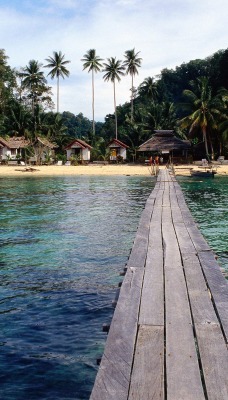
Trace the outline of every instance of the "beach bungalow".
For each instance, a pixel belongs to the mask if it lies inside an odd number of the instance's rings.
[[[38,136],[33,144],[34,157],[30,157],[29,161],[30,163],[34,163],[39,165],[42,164],[46,164],[53,163],[55,155],[55,149],[59,148],[58,147],[55,143],[50,142],[47,138],[39,137]]]
[[[148,158],[154,155],[158,155],[163,158],[164,162],[170,161],[175,162],[182,162],[184,163],[188,161],[189,152],[191,148],[191,143],[187,140],[182,140],[176,137],[173,130],[155,130],[153,136],[148,140],[139,146],[138,152],[142,153]]]
[[[119,158],[124,161],[127,157],[126,151],[129,146],[128,146],[119,140],[118,139],[114,139],[109,143],[108,147],[110,151],[110,161],[118,161]]]
[[[67,160],[71,160],[72,158],[76,158],[80,160],[81,161],[86,161],[86,162],[90,161],[90,153],[92,148],[89,144],[84,141],[80,139],[74,139],[71,143],[67,145],[65,149],[67,153]]]
[[[28,146],[30,142],[23,137],[13,137],[6,139],[0,137],[0,161],[7,160],[16,160],[23,157],[23,150]]]

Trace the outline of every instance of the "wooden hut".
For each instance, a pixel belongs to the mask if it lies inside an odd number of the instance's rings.
[[[55,143],[51,142],[46,138],[41,137],[37,137],[34,142],[32,148],[33,146],[34,156],[30,157],[29,161],[30,163],[41,164],[46,164],[53,163],[54,161],[55,155],[55,151],[58,147],[59,146]]]
[[[128,146],[119,140],[118,139],[114,139],[109,143],[108,147],[110,150],[110,161],[118,161],[118,159],[125,161],[127,157],[126,152]]]
[[[65,149],[67,153],[67,160],[69,160],[73,157],[75,157],[79,158],[80,161],[90,161],[90,153],[92,148],[89,144],[84,141],[80,139],[75,139],[68,145],[67,145]]]
[[[154,154],[158,155],[164,159],[164,162],[167,162],[169,160],[173,162],[185,162],[188,160],[189,152],[191,145],[188,140],[182,140],[176,137],[173,130],[155,130],[154,134],[151,138],[141,145],[139,147],[138,151],[144,153],[146,157],[153,156]]]
[[[0,137],[0,160],[9,160],[7,159],[13,160],[17,160],[18,158],[22,158],[22,154],[23,150],[24,149],[29,145],[29,141],[24,138],[26,137],[12,137],[8,139],[3,139],[5,138]]]

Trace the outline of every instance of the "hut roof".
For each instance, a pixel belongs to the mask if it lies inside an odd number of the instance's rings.
[[[75,146],[79,147],[83,149],[88,148],[88,149],[92,149],[92,146],[91,146],[87,143],[84,141],[80,139],[74,139],[71,143],[67,145],[65,149],[67,150]]]
[[[10,149],[15,149],[24,148],[28,146],[30,142],[28,141],[30,140],[26,140],[25,137],[12,137],[8,139],[7,140],[1,137],[0,138],[0,143],[2,146],[0,147],[4,147],[4,146]]]
[[[118,147],[127,148],[130,146],[128,146],[124,143],[117,139],[112,139],[109,144],[108,147]]]
[[[151,138],[141,145],[139,147],[138,151],[167,151],[176,150],[189,149],[191,145],[189,141],[180,139],[175,136],[173,131],[171,130],[156,130],[154,135]]]
[[[56,143],[51,142],[46,138],[41,137],[37,137],[37,141],[41,143],[42,145],[51,149],[55,149],[59,147],[58,146]]]

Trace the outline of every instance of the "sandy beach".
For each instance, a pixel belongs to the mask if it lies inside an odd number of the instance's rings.
[[[126,164],[112,165],[114,164],[106,165],[98,165],[91,164],[83,166],[80,165],[76,166],[60,166],[54,165],[32,166],[30,171],[30,166],[25,167],[20,165],[14,166],[0,165],[0,177],[17,176],[62,176],[85,175],[111,175],[140,176],[147,176],[151,175],[151,168],[145,165],[134,165]],[[175,175],[190,175],[190,168],[198,169],[198,167],[194,165],[180,165],[175,167]],[[219,165],[215,167],[218,175],[228,175],[228,165]],[[161,166],[158,168],[166,168],[165,166]]]

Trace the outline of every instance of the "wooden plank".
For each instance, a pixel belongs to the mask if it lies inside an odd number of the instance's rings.
[[[208,286],[210,290],[217,313],[218,313],[220,322],[221,322],[226,339],[227,344],[228,342],[228,286],[227,281],[220,270],[219,265],[215,259],[213,251],[207,252],[199,252],[199,257],[200,261]]]
[[[192,324],[191,315],[183,269],[177,241],[174,229],[171,223],[171,213],[169,214],[166,208],[163,211],[163,239],[165,248],[164,257],[165,283],[166,333],[166,363],[167,399],[172,400],[196,400],[205,400],[198,361]]]
[[[204,251],[209,251],[210,249],[209,245],[208,244],[203,236],[200,232],[195,224],[186,224],[186,226],[192,241],[195,247],[197,252]]]
[[[179,247],[181,254],[185,275],[187,287],[194,323],[207,323],[211,322],[218,323],[218,322],[208,289],[206,284],[200,263],[194,246],[192,242],[187,229],[183,223],[176,222],[174,223],[175,231],[177,236]],[[185,218],[183,222],[186,222]],[[172,212],[173,214],[173,207]]]
[[[147,201],[144,209],[142,213],[140,218],[138,227],[136,235],[147,240],[148,240],[148,236],[149,232],[150,224],[151,217],[154,205],[155,199],[150,197]]]
[[[157,326],[140,326],[137,342],[134,362],[128,400],[163,400],[164,398],[164,327]]]
[[[163,251],[161,229],[161,207],[155,207],[151,220],[150,231],[148,248],[143,286],[139,319],[139,324],[160,325],[164,325],[164,290],[163,267]]]
[[[138,316],[141,293],[141,289],[143,276],[143,269],[137,268],[132,271],[128,269],[122,285],[118,302],[114,313],[107,340],[104,352],[90,399],[93,400],[126,400],[128,395],[129,386],[133,360],[138,321]]]
[[[134,242],[132,250],[129,257],[128,264],[127,262],[128,267],[135,268],[144,268],[147,254],[148,242],[148,237],[143,237],[138,233],[137,232]]]
[[[198,342],[200,357],[203,369],[203,373],[206,386],[207,398],[209,400],[228,400],[228,360],[227,347],[225,342],[219,325],[207,323],[208,324],[196,324],[196,334]]]
[[[191,238],[183,220],[182,219],[183,222],[182,223],[178,222],[175,221],[175,230],[178,240],[178,242],[181,252],[182,255],[188,254],[187,255],[191,253],[196,254],[196,250],[192,242]],[[172,209],[172,213],[173,215],[173,211]]]
[[[187,254],[185,253],[182,258],[184,267],[187,285],[193,318],[194,324],[204,324],[211,323],[218,324],[218,321],[213,304],[211,300],[211,296],[206,284],[204,277],[198,257],[196,254]]]
[[[166,278],[165,282],[166,288],[165,294],[166,298],[166,362],[167,388],[167,398],[170,400],[181,400],[185,399],[191,400],[195,399],[200,400],[205,400],[198,361],[193,330],[187,296],[184,286],[184,280],[181,272],[171,268],[168,268],[166,272]]]

